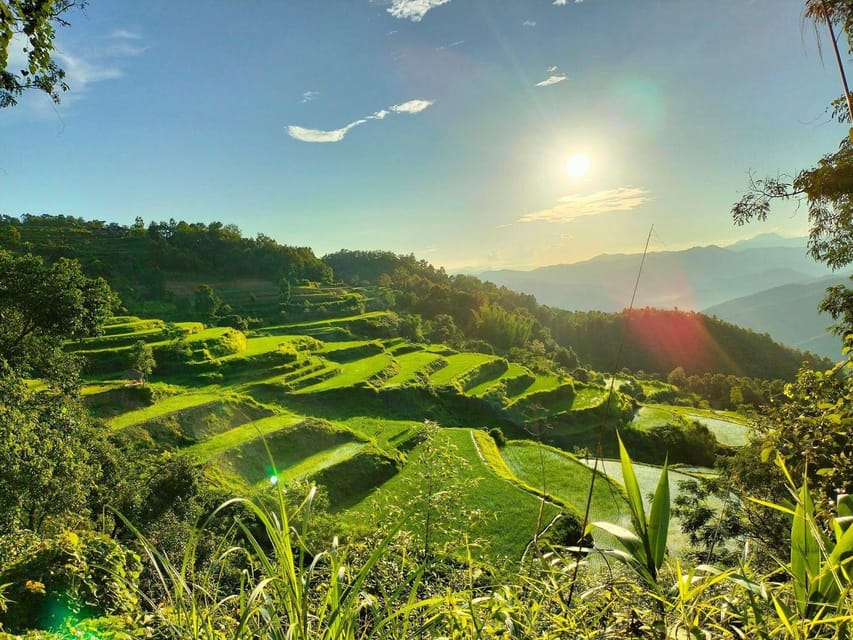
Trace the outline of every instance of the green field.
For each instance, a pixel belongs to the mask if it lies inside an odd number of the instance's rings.
[[[393,387],[405,384],[413,380],[418,372],[423,370],[427,367],[441,360],[441,356],[433,353],[422,351],[416,351],[394,356],[399,366],[399,371],[385,383],[385,387]]]
[[[316,384],[299,389],[298,393],[313,393],[348,387],[353,385],[366,383],[373,377],[387,369],[393,362],[392,356],[384,352],[376,355],[346,363],[340,365],[340,373]]]
[[[710,417],[705,414],[693,413],[684,411],[681,415],[687,418],[700,423],[708,427],[714,434],[717,439],[720,443],[732,446],[742,446],[747,443],[750,433],[749,427],[739,422],[734,421],[728,416],[721,413],[721,417]]]
[[[447,356],[448,365],[438,370],[430,376],[430,381],[433,385],[440,386],[450,384],[454,379],[483,364],[495,359],[494,356],[474,353],[461,353]]]
[[[698,422],[706,426],[714,435],[720,443],[732,446],[742,446],[746,444],[749,434],[749,427],[745,425],[743,417],[733,412],[715,411],[668,405],[650,405],[641,407],[632,423],[633,427],[640,429],[648,429],[673,423],[681,417]]]
[[[541,501],[535,496],[496,476],[483,461],[477,451],[469,429],[446,429],[439,435],[455,447],[457,455],[467,463],[456,465],[456,477],[446,479],[458,485],[450,488],[450,507],[444,517],[444,525],[452,531],[440,535],[441,540],[462,540],[467,533],[469,541],[487,544],[484,548],[472,549],[477,557],[518,559],[535,532]],[[419,455],[421,448],[411,451],[409,462],[400,474],[384,484],[373,497],[381,503],[385,501],[401,506],[416,502],[423,485],[417,478],[426,471]],[[369,524],[377,523],[376,517],[381,517],[372,499],[367,499],[351,510],[352,515]],[[423,535],[423,512],[415,512],[413,516],[414,529]],[[558,512],[556,508],[546,504],[543,521],[546,525]],[[461,556],[466,551],[460,545],[450,550]],[[463,514],[478,514],[472,525]]]
[[[166,398],[149,407],[128,412],[114,418],[107,423],[112,430],[118,430],[128,426],[146,422],[159,417],[208,403],[214,402],[222,398],[222,394],[214,391],[204,391],[206,392],[187,393]]]
[[[467,391],[469,395],[477,397],[484,395],[493,387],[502,381],[506,381],[518,378],[526,374],[531,375],[527,368],[517,363],[510,362],[507,371],[502,374],[499,378],[485,381]]]

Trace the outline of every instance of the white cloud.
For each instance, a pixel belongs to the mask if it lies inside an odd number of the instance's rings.
[[[552,4],[558,6],[563,6],[567,4],[567,0],[554,0]],[[580,4],[585,0],[574,0],[575,5],[576,4]]]
[[[548,71],[546,72],[553,73],[557,71],[557,67],[555,64],[554,66],[549,67],[545,70]]]
[[[361,119],[351,123],[339,129],[327,131],[305,128],[293,125],[286,126],[287,133],[293,138],[305,142],[324,143],[341,141],[349,130],[366,122],[366,119]]]
[[[302,93],[300,102],[305,103],[309,102],[315,99],[320,93],[316,91],[309,90]]]
[[[432,105],[434,101],[430,100],[415,99],[402,103],[390,107],[390,110],[396,113],[403,113],[414,114],[419,113]]]
[[[527,27],[534,27],[538,24],[537,23],[536,21],[531,20],[527,19],[529,20],[525,20],[522,22],[522,26]]]
[[[420,22],[427,12],[436,7],[440,6],[449,2],[451,0],[391,0],[391,5],[387,10],[394,18],[407,19],[416,22]]]
[[[550,86],[561,82],[567,79],[567,76],[563,74],[556,75],[552,75],[548,78],[542,81],[538,82],[535,86],[540,87]]]
[[[571,195],[560,198],[557,204],[550,208],[525,214],[518,221],[527,223],[539,221],[557,223],[565,223],[581,217],[594,216],[612,212],[632,210],[650,201],[650,193],[648,189],[633,187],[618,187],[620,188],[599,191],[588,195]]]
[[[384,120],[390,113],[409,114],[417,114],[434,104],[432,100],[415,99],[392,106],[386,109],[381,109],[365,117],[350,123],[339,129],[327,130],[312,129],[289,124],[285,128],[287,134],[294,139],[304,142],[320,143],[337,142],[341,141],[351,129],[372,120]]]

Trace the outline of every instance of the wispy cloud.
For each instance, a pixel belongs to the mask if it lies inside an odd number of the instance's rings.
[[[140,55],[149,48],[143,41],[143,37],[138,33],[124,29],[119,28],[114,30],[104,38],[96,50],[96,55],[103,57],[134,57]]]
[[[567,76],[564,74],[553,74],[547,78],[535,84],[535,86],[540,87],[550,86],[561,82],[566,80]]]
[[[547,72],[552,73],[556,72],[558,67],[555,64],[554,66],[548,67],[546,70]]]
[[[536,21],[531,20],[527,19],[529,20],[525,20],[522,22],[522,26],[533,28],[531,27],[536,27],[537,23]]]
[[[613,189],[605,190],[586,195],[572,195],[563,197],[558,200],[557,204],[550,208],[525,214],[520,218],[518,222],[537,222],[566,223],[578,218],[599,215],[611,212],[628,211],[636,208],[650,201],[650,191],[644,188],[632,187],[621,187]]]
[[[334,130],[319,130],[306,128],[293,125],[287,126],[287,133],[293,138],[305,142],[321,143],[336,142],[341,141],[349,130],[367,121],[365,119],[361,119],[348,124],[344,127]]]
[[[460,40],[452,43],[448,45],[437,47],[436,51],[440,51],[448,49],[457,47],[465,43],[465,40]]]
[[[434,8],[450,2],[450,0],[391,0],[391,4],[387,11],[396,18],[407,19],[418,23],[430,10]]]
[[[88,41],[84,47],[72,47],[62,43],[57,44],[54,54],[57,65],[65,71],[65,81],[69,87],[69,91],[61,95],[61,106],[68,106],[85,98],[92,85],[101,82],[121,78],[124,74],[124,63],[127,58],[139,56],[148,48],[140,34],[124,29],[117,28],[108,34]],[[31,92],[22,97],[22,108],[35,115],[46,115],[55,112],[56,107],[47,96],[36,92]],[[26,37],[15,34],[9,48],[8,68],[13,69],[25,69],[27,64],[27,55],[23,49],[28,45]]]
[[[568,0],[554,0],[552,4],[558,6],[562,6],[566,5]],[[580,4],[585,0],[574,0],[575,5],[576,4]]]
[[[419,113],[432,105],[434,101],[430,100],[417,99],[391,106],[390,110],[396,113],[403,113],[414,114]]]
[[[138,33],[125,29],[119,28],[115,28],[107,37],[113,38],[135,40],[141,40],[142,36]]]
[[[309,102],[315,99],[319,94],[319,92],[311,90],[309,90],[302,93],[300,102],[305,103]]]
[[[371,120],[384,120],[390,113],[405,114],[418,114],[433,104],[433,100],[414,99],[379,110],[363,118],[354,121],[341,128],[333,130],[326,130],[312,129],[294,125],[289,125],[285,127],[287,134],[294,139],[304,142],[321,143],[338,142],[342,140],[350,130]]]

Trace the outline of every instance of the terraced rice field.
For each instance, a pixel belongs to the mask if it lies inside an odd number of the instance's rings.
[[[132,425],[143,423],[162,416],[216,401],[222,398],[222,393],[210,391],[182,394],[166,398],[149,407],[142,408],[119,415],[108,422],[109,427],[113,430],[119,430]]]
[[[346,363],[340,364],[340,373],[318,383],[300,389],[296,393],[313,393],[346,387],[366,383],[373,377],[382,372],[393,364],[393,358],[388,354],[383,352],[373,356]]]
[[[155,403],[138,409],[146,394],[130,397],[122,382],[102,375],[84,392],[90,397],[112,393],[127,400],[107,422],[109,428],[130,437],[150,438],[206,466],[211,477],[238,492],[264,491],[274,470],[279,482],[319,478],[326,486],[337,517],[379,527],[375,498],[402,506],[416,504],[430,465],[423,459],[422,424],[406,412],[393,413],[394,403],[414,402],[416,407],[432,408],[462,426],[470,415],[482,426],[492,418],[488,411],[503,411],[498,403],[473,402],[497,389],[506,393],[507,415],[516,421],[529,417],[535,403],[542,402],[544,414],[597,407],[606,397],[606,388],[579,386],[573,394],[570,377],[534,375],[525,367],[488,354],[455,352],[444,345],[413,345],[401,338],[359,339],[358,328],[387,317],[387,312],[377,312],[279,325],[245,337],[229,328],[205,328],[199,323],[183,323],[194,360],[172,375],[154,376]],[[447,427],[435,437],[455,450],[456,464],[440,479],[449,486],[438,539],[490,543],[472,547],[473,555],[493,561],[503,557],[517,562],[539,525],[546,526],[560,510],[556,504],[542,501],[541,453],[546,472],[544,490],[556,502],[582,512],[592,471],[568,454],[526,442],[511,442],[500,452],[485,431]],[[163,321],[123,317],[108,327],[108,336],[85,343],[89,351],[127,349],[138,337],[155,346],[166,344]],[[599,477],[593,496],[593,518],[625,523],[619,488]],[[331,302],[347,289],[300,291],[305,298]],[[328,402],[337,409],[326,413],[333,421],[310,418],[312,403]],[[674,415],[669,409],[644,407],[638,416],[647,421]],[[216,356],[217,340],[234,341],[241,343],[239,352]],[[417,537],[423,530],[423,512],[416,509],[410,528]],[[466,550],[458,543],[450,552],[462,556]],[[336,402],[355,398],[339,411]],[[370,406],[361,413],[362,396]],[[336,395],[351,388],[359,393]],[[195,370],[208,376],[200,382]],[[427,393],[415,387],[432,387]]]
[[[503,373],[500,377],[485,381],[467,391],[468,394],[475,397],[480,397],[486,394],[491,389],[502,381],[507,381],[518,378],[525,375],[531,375],[527,368],[517,363],[510,362],[507,371]]]
[[[650,506],[650,498],[654,493],[660,477],[661,467],[634,462],[633,467],[640,488],[647,514]],[[670,523],[668,548],[676,553],[689,548],[689,540],[686,534],[682,533],[679,522],[673,517]],[[609,477],[623,485],[623,477],[621,463],[617,460],[608,460],[599,461],[599,467]],[[672,469],[668,472],[671,500],[675,498],[681,491],[678,483],[693,480],[691,476]],[[585,461],[588,466],[592,466],[594,461]]]
[[[705,414],[700,414],[684,412],[683,416],[707,426],[712,432],[720,443],[732,446],[742,446],[747,443],[750,433],[750,428],[743,424],[731,420],[717,417],[710,417]]]
[[[496,359],[494,356],[474,353],[462,353],[447,356],[448,365],[432,374],[429,381],[436,386],[440,386],[449,384],[456,378],[464,374],[481,365]]]
[[[456,464],[457,476],[455,480],[463,485],[451,488],[449,507],[444,513],[442,526],[451,530],[437,533],[440,541],[463,540],[466,533],[470,542],[490,541],[488,548],[475,547],[470,550],[477,557],[518,559],[535,532],[541,501],[533,495],[496,476],[479,456],[468,429],[445,429],[438,435],[448,444],[455,446],[456,455],[468,464]],[[410,453],[409,462],[401,473],[384,484],[374,498],[400,506],[421,502],[417,498],[425,484],[418,478],[427,472],[418,447]],[[368,524],[375,524],[380,511],[374,508],[370,498],[350,510],[353,516]],[[423,512],[415,512],[412,523],[416,532],[423,534]],[[543,522],[549,522],[559,512],[554,506],[546,505]],[[451,550],[460,556],[466,552],[461,543]],[[471,524],[463,515],[477,513],[478,517]],[[454,521],[448,520],[455,514],[461,514]]]
[[[421,350],[394,356],[400,368],[398,372],[385,383],[385,387],[391,388],[405,384],[415,379],[417,373],[424,370],[428,367],[443,359],[438,354],[422,351]]]

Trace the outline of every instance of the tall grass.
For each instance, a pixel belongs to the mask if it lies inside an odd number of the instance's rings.
[[[303,500],[290,503],[283,487],[276,484],[265,500],[232,499],[220,506],[205,525],[194,530],[180,563],[174,563],[149,544],[144,545],[161,586],[161,601],[152,603],[164,635],[175,638],[308,640],[316,638],[334,640],[426,638],[662,638],[679,640],[729,638],[850,640],[853,625],[853,500],[843,498],[829,532],[819,524],[807,485],[793,487],[791,506],[768,505],[791,515],[793,540],[789,555],[771,577],[755,573],[748,551],[737,568],[689,567],[667,556],[668,485],[664,469],[650,511],[646,511],[636,482],[631,482],[631,460],[623,449],[627,496],[632,516],[631,529],[615,532],[626,543],[621,558],[629,568],[590,575],[581,571],[578,585],[571,585],[572,550],[553,549],[522,571],[491,577],[471,557],[464,532],[457,538],[460,559],[423,558],[411,550],[404,530],[417,510],[386,527],[370,548],[357,543],[339,544],[337,536],[327,550],[310,549],[314,489]],[[229,535],[220,536],[208,562],[198,561],[208,525],[222,517],[230,520]],[[566,593],[577,586],[578,597],[570,604]]]

